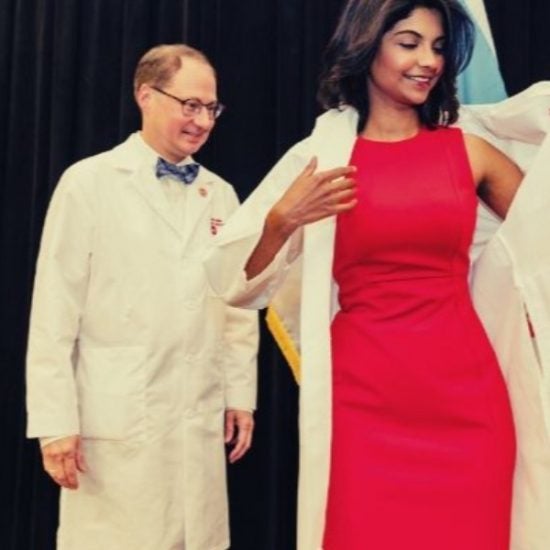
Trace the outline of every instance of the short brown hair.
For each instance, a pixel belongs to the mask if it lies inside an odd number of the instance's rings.
[[[167,85],[171,80],[174,75],[182,66],[182,58],[191,58],[202,62],[211,67],[215,74],[214,68],[204,53],[196,49],[184,44],[161,44],[149,50],[142,56],[137,65],[134,76],[134,94],[142,84],[147,84],[161,88]]]

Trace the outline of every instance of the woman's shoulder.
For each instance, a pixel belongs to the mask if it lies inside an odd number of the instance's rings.
[[[439,125],[432,128],[423,127],[420,135],[424,135],[423,145],[434,148],[439,150],[443,147],[447,149],[452,149],[453,151],[463,149],[466,140],[466,136],[460,128],[456,126],[449,126]]]
[[[465,146],[469,154],[475,153],[483,155],[491,154],[495,148],[486,140],[478,135],[466,131],[458,126],[438,126],[430,131],[430,132],[435,140],[440,143],[443,141],[449,142],[461,146]]]
[[[477,148],[475,149],[493,148],[487,140],[475,133],[469,131],[458,125],[453,125],[451,126],[440,126],[436,129],[441,133],[444,133],[457,139],[461,139],[468,147]]]
[[[495,147],[482,137],[473,133],[469,133],[457,128],[460,132],[463,137],[464,143],[468,152],[470,156],[475,155],[485,156],[488,155],[492,155],[494,151],[497,151]]]
[[[454,126],[439,125],[432,128],[426,127],[422,127],[421,134],[428,138],[427,139],[435,144],[458,144],[463,143],[465,136],[461,128]]]
[[[464,135],[464,134],[461,128],[457,126],[438,125],[434,128],[429,130],[439,137],[446,136],[453,138],[459,138]]]

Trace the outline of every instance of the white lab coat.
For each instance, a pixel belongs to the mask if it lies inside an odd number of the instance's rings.
[[[207,284],[201,258],[218,230],[239,204],[232,187],[204,167],[186,191],[185,213],[179,221],[154,174],[155,156],[136,133],[115,149],[79,162],[67,169],[54,193],[47,216],[37,267],[30,328],[27,367],[28,399],[28,437],[81,433],[89,472],[80,476],[81,487],[76,491],[62,490],[58,550],[223,550],[229,545],[223,430],[224,409],[254,409],[256,389],[257,313],[231,308],[214,295]]]
[[[496,350],[509,387],[517,427],[518,455],[513,502],[512,550],[547,550],[550,539],[550,453],[548,414],[550,398],[550,249],[548,236],[550,224],[550,136],[550,83],[542,83],[498,105],[463,109],[461,119],[468,130],[487,137],[513,157],[524,169],[530,168],[507,219],[492,237],[477,262],[473,284],[475,304]],[[251,281],[246,281],[243,269],[261,234],[266,213],[313,155],[318,155],[320,169],[347,165],[356,136],[357,114],[352,108],[331,110],[320,117],[311,136],[291,149],[281,160],[244,204],[225,229],[205,265],[212,287],[229,302],[243,307],[260,308],[278,299],[277,290],[283,285],[284,300],[277,305],[287,307],[289,318],[300,314],[300,320],[291,319],[286,327],[299,326],[301,355],[300,426],[300,473],[298,503],[298,550],[317,550],[321,548],[329,473],[331,426],[331,377],[330,322],[338,307],[332,273],[335,219],[331,218],[309,225],[292,236],[269,267]],[[497,228],[486,224],[487,218],[481,209],[482,221],[478,227],[476,242],[478,246]],[[528,310],[539,341],[540,361],[536,356],[526,323],[524,307]],[[301,266],[301,290],[284,288],[285,281],[296,281],[295,266]],[[300,301],[300,312],[291,306]]]

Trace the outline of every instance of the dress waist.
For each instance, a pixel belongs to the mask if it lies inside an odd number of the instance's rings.
[[[406,321],[411,318],[434,321],[434,316],[441,317],[441,322],[445,322],[444,318],[455,314],[458,307],[462,310],[467,309],[473,311],[467,277],[465,273],[455,273],[446,275],[417,277],[388,277],[375,280],[362,279],[359,284],[346,285],[345,280],[339,288],[340,315],[361,315],[363,321],[379,322],[384,321]],[[357,283],[357,276],[353,279]]]

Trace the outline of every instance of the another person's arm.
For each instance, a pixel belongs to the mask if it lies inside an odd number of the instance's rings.
[[[205,267],[211,286],[226,302],[236,306],[257,309],[265,308],[276,291],[284,281],[292,263],[301,254],[303,225],[354,207],[354,181],[341,176],[353,173],[353,168],[345,167],[315,174],[316,161],[311,161],[311,151],[307,139],[292,148],[277,164],[226,224],[218,236],[215,245],[205,259]]]

